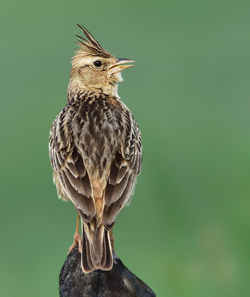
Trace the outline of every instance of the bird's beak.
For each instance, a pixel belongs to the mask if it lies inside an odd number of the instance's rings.
[[[134,66],[135,65],[128,64],[130,65],[125,65],[123,64],[132,63],[136,61],[130,59],[124,58],[118,58],[116,63],[109,68],[108,70],[110,74],[113,74],[119,72],[123,70]]]

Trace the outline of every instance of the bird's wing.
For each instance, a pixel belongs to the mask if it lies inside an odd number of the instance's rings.
[[[107,183],[105,191],[105,204],[103,216],[103,222],[107,229],[112,227],[115,221],[116,217],[124,206],[129,200],[132,194],[136,180],[137,175],[140,173],[142,161],[142,145],[141,134],[139,129],[132,115],[129,111],[126,111],[124,116],[125,120],[124,125],[124,136],[120,148],[117,152],[112,162],[111,167],[110,174]]]
[[[85,221],[91,220],[91,219],[95,214],[95,209],[94,202],[92,197],[90,181],[84,165],[82,157],[78,152],[71,135],[71,128],[67,124],[67,115],[62,116],[63,110],[55,120],[51,129],[49,145],[49,153],[53,171],[54,182],[56,184],[59,196],[65,199],[70,199],[78,210]]]

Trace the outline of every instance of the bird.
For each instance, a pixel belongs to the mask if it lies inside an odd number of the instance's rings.
[[[134,59],[118,58],[106,51],[88,30],[84,26],[77,24],[81,31],[81,35],[76,35],[78,39],[78,49],[72,59],[72,66],[67,91],[67,98],[66,105],[56,117],[50,130],[49,139],[49,155],[53,173],[53,180],[56,186],[58,196],[63,200],[72,202],[77,212],[77,220],[73,243],[68,251],[78,247],[81,254],[81,266],[83,273],[87,274],[94,270],[111,270],[113,266],[114,241],[112,232],[117,216],[123,207],[128,204],[133,193],[137,178],[141,171],[142,159],[142,142],[141,133],[134,116],[119,97],[118,92],[118,83],[122,81],[121,71],[133,66]]]

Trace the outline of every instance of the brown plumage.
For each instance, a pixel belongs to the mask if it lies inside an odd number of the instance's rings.
[[[118,59],[106,51],[84,27],[80,26],[86,37],[78,36],[80,48],[72,60],[72,67],[68,90],[67,104],[54,120],[50,133],[49,148],[50,158],[53,170],[53,177],[57,188],[58,194],[62,199],[71,201],[75,206],[82,222],[82,241],[78,242],[81,248],[83,272],[88,273],[95,269],[110,270],[113,264],[111,230],[120,211],[124,207],[131,197],[137,176],[141,169],[142,153],[141,134],[134,118],[130,111],[120,99],[117,93],[117,83],[122,80],[120,71],[133,66],[124,64],[133,61],[128,59]],[[75,240],[79,241],[79,236],[75,236]]]

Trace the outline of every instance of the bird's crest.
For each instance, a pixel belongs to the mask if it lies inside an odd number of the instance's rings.
[[[99,43],[87,29],[83,26],[79,24],[77,24],[80,29],[82,30],[86,37],[83,37],[79,35],[75,35],[79,38],[78,41],[78,45],[81,47],[80,52],[82,52],[82,51],[88,54],[93,55],[100,56],[106,58],[113,57],[111,54],[104,49],[102,47]]]

